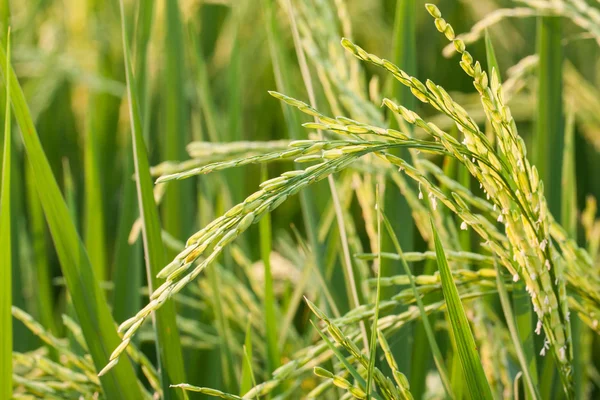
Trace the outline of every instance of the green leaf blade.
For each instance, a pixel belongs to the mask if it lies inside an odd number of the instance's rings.
[[[187,134],[189,128],[187,112],[187,101],[184,91],[185,81],[184,44],[181,11],[178,0],[172,0],[165,3],[165,57],[164,108],[165,118],[164,135],[160,135],[161,145],[160,155],[165,160],[174,160],[181,161],[187,158],[185,148],[190,139]],[[181,239],[191,235],[191,226],[194,204],[192,182],[181,182],[176,185],[171,185],[166,189],[161,210],[164,223],[164,229],[176,238]],[[169,257],[175,256],[175,253],[168,252]]]
[[[244,358],[241,372],[240,385],[240,395],[242,396],[249,391],[252,387],[256,385],[253,372],[253,357],[252,334],[252,327],[251,322],[249,319],[248,321],[246,329],[244,345],[243,349],[244,353]]]
[[[90,117],[88,124],[84,147],[85,171],[85,236],[85,245],[94,268],[96,277],[101,280],[105,280],[108,278],[106,257],[107,251],[104,225],[105,223],[103,201],[103,194],[101,178],[101,171],[97,151],[96,132]],[[93,115],[94,105],[89,108],[89,115]]]
[[[419,310],[424,331],[434,359],[435,364],[441,379],[444,390],[448,398],[455,398],[455,396],[441,352],[436,340],[430,319],[426,312],[421,295],[418,291],[414,279],[414,277],[407,262],[400,244],[393,230],[390,222],[385,213],[382,213],[383,220],[392,242],[404,269],[405,274],[408,276],[410,285],[415,297],[416,302]]]
[[[456,285],[454,281],[439,237],[432,220],[431,224],[434,238],[436,255],[442,284],[442,289],[456,342],[458,354],[460,358],[466,382],[474,399],[493,399],[491,389],[487,381],[470,327],[466,314],[462,305]]]
[[[416,36],[417,28],[415,15],[417,2],[413,0],[397,0],[395,10],[393,40],[393,52],[391,61],[411,75],[417,75],[417,63]],[[415,243],[414,226],[410,207],[406,199],[395,184],[388,178],[383,201],[385,210],[401,246],[405,249],[413,249]],[[392,351],[399,363],[402,371],[409,372],[412,387],[419,388],[424,386],[426,374],[423,370],[427,367],[417,361],[423,359],[422,355],[412,351],[411,357],[404,357],[403,354],[407,354],[418,347],[411,349],[409,340],[403,340],[392,346]],[[410,90],[402,85],[394,77],[390,77],[388,95],[411,110],[416,111],[417,103]],[[382,278],[402,273],[403,269],[402,262],[383,259],[380,267]],[[394,246],[388,234],[382,238],[382,251],[393,251]],[[409,149],[397,149],[391,153],[404,159],[410,159]],[[395,293],[389,288],[382,288],[381,298],[385,300],[391,298]],[[393,115],[389,114],[389,128],[398,129],[399,125]],[[406,329],[407,338],[411,336],[414,331],[415,327],[411,326]],[[411,371],[413,365],[419,370]],[[402,310],[397,308],[396,312]]]
[[[562,164],[564,137],[563,129],[564,125],[562,103],[562,65],[563,61],[562,24],[560,17],[537,17],[536,49],[539,60],[537,74],[538,81],[537,102],[532,148],[533,152],[533,162],[538,170],[540,179],[544,184],[544,190],[549,210],[557,220],[561,221]],[[546,372],[544,379],[540,379],[540,389],[543,399],[553,392],[553,377],[557,369],[549,357],[542,360],[542,371]]]
[[[564,123],[562,101],[562,66],[563,60],[561,22],[560,17],[539,17],[537,27],[537,52],[539,57],[538,74],[537,112],[535,122],[535,128],[533,140],[533,161],[539,172],[540,178],[544,183],[548,203],[550,210],[556,219],[560,221],[561,204],[561,175],[564,140]]]
[[[133,244],[128,243],[130,231],[139,213],[137,202],[135,182],[130,178],[134,175],[133,154],[131,139],[125,148],[124,163],[122,201],[115,245],[115,253],[113,263],[113,279],[114,284],[113,303],[113,316],[117,322],[121,323],[136,313],[141,307],[140,289],[143,287],[142,278],[141,242],[138,238]]]
[[[142,235],[149,288],[151,292],[162,283],[156,276],[166,263],[166,254],[161,235],[161,228],[158,212],[154,198],[152,182],[146,147],[144,140],[136,84],[132,69],[131,56],[127,35],[123,3],[120,1],[124,56],[129,103],[136,183],[139,207],[141,211],[142,221]],[[185,378],[179,334],[176,328],[175,311],[173,302],[168,302],[155,312],[154,324],[157,337],[156,341],[165,399],[175,398],[186,399],[187,395],[182,391],[167,390],[173,384],[185,382]]]
[[[12,266],[11,221],[11,145],[10,80],[6,78],[6,102],[2,174],[0,190],[0,325],[3,329],[0,329],[0,398],[12,398],[12,352],[13,348],[12,339],[12,317],[11,313],[12,301]],[[10,67],[10,33],[7,39],[7,57],[6,66]]]

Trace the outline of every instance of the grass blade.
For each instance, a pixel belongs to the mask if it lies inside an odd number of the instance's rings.
[[[10,101],[10,80],[6,78],[6,102],[2,174],[0,190],[0,326],[3,326],[0,330],[0,398],[12,399],[12,353],[13,349],[12,340],[12,317],[11,313],[12,301],[12,271],[11,226],[11,153],[11,124]],[[6,66],[10,68],[10,31],[7,37],[7,55]]]
[[[416,21],[414,17],[416,12],[416,5],[415,0],[397,0],[394,28],[394,44],[392,61],[409,74],[415,76],[417,71],[416,56]],[[395,185],[390,185],[384,193],[384,207],[386,214],[394,228],[394,232],[402,247],[406,249],[412,249],[414,240],[413,235],[411,210],[407,202]],[[391,78],[390,96],[408,109],[415,110],[417,101],[408,88],[402,85],[397,79]],[[391,276],[402,272],[402,266],[399,261],[383,260],[382,269],[382,276]],[[383,237],[382,251],[393,251],[394,246],[389,235]],[[406,159],[410,157],[407,148],[396,151],[399,157]],[[396,294],[385,287],[382,293],[383,298],[388,298]],[[398,128],[397,121],[392,117],[389,121],[391,128]]]
[[[416,0],[397,0],[396,5],[394,27],[392,62],[413,76],[417,76],[416,31]],[[389,180],[384,193],[384,209],[394,229],[394,233],[403,249],[412,249],[414,245],[414,230],[411,209],[399,189]],[[403,340],[392,346],[392,351],[399,363],[400,370],[406,372],[410,378],[411,386],[419,388],[424,386],[426,375],[423,371],[426,367],[421,362],[425,359],[422,355],[415,352],[420,346],[415,347],[410,358],[401,356],[411,351],[410,340]],[[389,96],[411,110],[416,111],[416,100],[412,93],[397,80],[391,77]],[[386,277],[402,273],[403,267],[401,262],[383,259],[381,264],[382,276]],[[382,251],[393,251],[394,247],[389,235],[384,235],[382,245]],[[406,160],[411,158],[408,149],[399,149],[392,153]],[[382,299],[388,299],[395,294],[390,288],[382,288]],[[398,129],[398,123],[391,114],[388,122],[391,128]],[[415,324],[413,326],[407,327],[404,334],[410,337]],[[413,365],[419,370],[413,372],[411,368]]]
[[[155,203],[146,149],[143,136],[137,93],[137,88],[133,74],[125,20],[123,2],[120,1],[125,65],[133,147],[138,204],[142,215],[142,233],[148,281],[148,285],[151,292],[162,283],[156,276],[166,263],[166,257],[164,245],[161,236],[161,230],[157,207]],[[172,383],[180,383],[185,381],[181,347],[178,330],[172,328],[176,326],[174,303],[168,302],[155,312],[154,325],[157,336],[156,341],[163,386],[166,399],[178,397],[187,398],[184,391],[169,391],[168,389]]]
[[[48,242],[46,232],[46,224],[42,207],[37,192],[35,180],[32,173],[30,165],[26,164],[24,173],[25,177],[27,211],[29,216],[29,225],[31,237],[31,246],[32,258],[35,264],[35,290],[39,315],[39,319],[43,326],[56,335],[58,334],[58,326],[54,313],[57,306],[53,298],[52,275],[52,268],[47,252]]]
[[[131,178],[135,172],[133,160],[133,151],[130,139],[125,149],[124,159],[122,200],[115,247],[115,254],[113,264],[113,279],[114,284],[113,303],[113,315],[116,321],[120,323],[132,316],[141,308],[140,290],[142,286],[141,251],[139,238],[131,245],[128,240],[131,228],[140,213],[137,204],[135,183]]]
[[[383,216],[383,221],[390,236],[396,252],[399,256],[402,265],[404,269],[404,273],[408,276],[411,288],[415,296],[415,299],[420,313],[421,319],[434,359],[437,368],[445,391],[448,398],[454,398],[454,396],[447,370],[445,366],[441,352],[435,338],[434,332],[430,322],[429,317],[425,311],[424,305],[421,296],[416,287],[413,275],[404,256],[400,243],[392,228],[391,223],[384,213]]]
[[[492,41],[488,31],[486,29],[485,36],[486,56],[488,68],[488,72],[489,76],[492,76],[492,71],[495,70],[498,75],[499,81],[502,82],[500,78],[500,71]]]
[[[132,141],[129,137],[124,152],[122,200],[120,212],[120,219],[117,228],[117,237],[115,245],[115,255],[113,265],[113,281],[115,285],[113,301],[113,313],[115,320],[120,323],[135,314],[141,307],[140,289],[142,285],[141,242],[137,239],[133,244],[129,243],[129,232],[139,213],[137,205],[135,181],[131,178],[135,172],[133,157]],[[137,23],[135,31],[135,71],[137,71],[138,97],[144,101],[142,114],[143,120],[143,133],[145,140],[149,139],[149,111],[151,97],[148,93],[149,81],[147,77],[147,57],[154,12],[154,1],[140,0],[138,4],[137,15]]]
[[[5,51],[0,49],[0,62],[4,76],[10,80],[11,98],[15,117],[19,125],[25,149],[27,153],[33,175],[38,186],[38,192],[55,245],[65,279],[75,310],[96,369],[99,370],[108,363],[110,353],[120,342],[106,299],[95,278],[88,256],[79,236],[57,183],[52,173],[49,163],[43,150],[22,90],[12,68],[6,68],[7,58]],[[123,361],[120,365],[100,380],[106,397],[117,399],[141,399],[141,392],[132,366],[128,359]]]
[[[69,160],[66,158],[62,158],[63,170],[63,175],[64,195],[67,207],[71,218],[75,226],[78,227],[79,225],[78,212],[76,196],[76,190]],[[34,176],[33,172],[31,176]]]
[[[563,60],[561,26],[561,20],[557,17],[540,17],[537,26],[537,52],[539,57],[538,74],[537,112],[533,143],[533,161],[539,172],[540,178],[544,183],[548,203],[550,210],[557,220],[560,220],[561,180],[561,174],[564,139],[563,127],[564,127],[562,104],[562,66]]]
[[[482,399],[493,399],[492,393],[486,378],[471,330],[455,284],[440,240],[432,219],[431,224],[434,238],[436,255],[442,284],[442,289],[444,297],[446,301],[447,310],[456,342],[457,351],[461,361],[466,382],[473,398]]]
[[[561,205],[562,209],[561,214],[561,224],[573,239],[577,239],[577,179],[575,167],[575,147],[574,138],[575,124],[574,115],[572,112],[567,115],[566,121],[565,140],[562,164],[562,180]]]
[[[195,140],[202,140],[214,142],[219,142],[219,137],[218,116],[214,100],[214,96],[211,90],[208,70],[203,50],[200,43],[202,42],[196,39],[201,36],[197,27],[190,23],[188,30],[188,35],[192,52],[192,57],[193,61],[192,68],[195,72],[196,82],[195,81],[196,94],[203,120],[204,120],[205,128],[202,133],[203,138],[195,138]]]
[[[373,378],[373,373],[375,365],[377,337],[378,330],[377,325],[379,317],[379,307],[381,291],[381,268],[378,268],[377,277],[377,283],[375,303],[375,312],[372,325],[369,352],[369,367],[367,373],[366,398],[370,398],[370,396]],[[379,185],[376,188],[376,197],[375,204],[377,211],[377,228],[378,250],[378,256],[377,260],[380,267],[381,263],[381,245],[382,241],[381,226],[381,208],[379,196]]]
[[[537,23],[537,51],[539,59],[538,70],[538,78],[537,109],[533,139],[533,163],[537,167],[540,178],[544,183],[545,193],[549,209],[556,219],[560,221],[561,205],[561,185],[562,151],[564,142],[563,131],[562,100],[562,52],[561,21],[559,17],[539,17]],[[543,385],[540,389],[543,397],[551,393],[554,382],[553,376],[555,372],[553,361],[548,357],[543,360],[544,379],[539,382]]]
[[[529,395],[534,399],[540,399],[540,395],[537,389],[537,385],[531,373],[530,363],[530,359],[527,358],[521,342],[513,314],[508,294],[503,279],[503,274],[496,262],[494,265],[496,269],[496,281],[502,307],[511,337],[522,371],[525,382],[529,391]]]
[[[212,299],[217,328],[217,332],[221,338],[221,344],[219,348],[221,360],[220,364],[222,373],[222,380],[227,390],[233,390],[235,386],[235,380],[234,361],[231,350],[232,346],[232,333],[229,325],[229,321],[225,315],[222,302],[219,295]],[[221,278],[219,272],[216,268],[209,268],[206,273],[216,294],[221,291]]]
[[[101,169],[97,152],[99,148],[96,138],[95,124],[92,122],[96,110],[93,100],[88,108],[87,134],[84,140],[85,178],[85,218],[84,222],[85,228],[84,238],[86,247],[95,272],[95,276],[102,281],[106,280],[108,276],[106,256],[107,252],[105,241],[103,194],[101,178]]]
[[[565,138],[565,143],[563,157],[562,174],[561,209],[561,224],[569,235],[573,240],[577,240],[577,178],[575,166],[575,146],[574,142],[575,128],[574,112],[569,112],[566,117]],[[571,323],[573,335],[573,379],[576,399],[581,399],[585,398],[585,390],[587,383],[586,365],[589,363],[589,357],[584,349],[584,337],[589,334],[589,328],[585,326],[577,315],[571,316]]]
[[[274,7],[275,0],[263,0],[267,23],[267,35],[277,90],[282,93],[288,93],[293,94],[292,90],[293,86],[290,76],[291,67],[285,55],[285,50],[281,40],[281,32],[278,19]],[[319,273],[324,277],[325,271],[324,247],[319,241],[317,235],[317,227],[318,213],[314,195],[316,191],[316,188],[309,187],[299,193],[300,201],[304,224],[313,259]],[[299,117],[299,111],[281,104],[288,134],[291,139],[296,140],[304,138]],[[299,167],[298,163],[295,167]]]
[[[247,325],[244,346],[243,345],[244,353],[244,361],[242,367],[240,382],[240,395],[242,396],[252,388],[257,385],[254,378],[252,363],[253,357],[252,334],[252,327],[249,319]]]
[[[188,135],[187,104],[184,92],[184,79],[183,30],[178,0],[170,0],[165,5],[166,30],[165,43],[166,54],[165,59],[166,63],[165,72],[166,76],[164,105],[165,109],[165,133],[161,137],[163,150],[160,154],[164,160],[174,160],[181,161],[187,158],[185,148],[189,140]],[[164,229],[176,238],[180,239],[190,236],[193,218],[188,217],[193,213],[194,204],[193,195],[193,182],[181,182],[176,185],[170,185],[166,190],[163,201],[162,214],[164,222]],[[169,253],[169,258],[175,255],[174,251]]]
[[[227,135],[220,140],[229,141],[237,141],[242,139],[243,108],[242,95],[242,88],[243,70],[241,52],[242,44],[240,31],[242,22],[243,11],[244,5],[240,2],[236,6],[231,8],[231,13],[230,17],[231,21],[232,48],[227,73],[227,78],[228,92],[229,96],[227,105],[228,113]],[[235,185],[238,187],[233,189],[239,193],[232,193],[236,202],[241,194],[241,185]],[[231,178],[239,178],[239,174],[232,173]]]
[[[152,27],[154,12],[154,1],[150,0],[140,0],[138,3],[137,18],[137,23],[135,31],[135,68],[138,87],[139,98],[144,100],[150,98],[147,94],[147,88],[149,81],[147,78],[147,70],[148,66],[147,57]],[[148,108],[144,107],[143,111],[144,121],[147,117],[145,112]],[[147,133],[145,128],[144,132]]]
[[[135,171],[131,138],[127,138],[123,154],[123,178],[122,197],[113,264],[113,275],[112,279],[115,284],[113,302],[113,313],[115,320],[120,323],[135,314],[141,306],[140,289],[142,285],[141,243],[139,239],[133,243],[129,244],[129,232],[139,213],[137,205],[135,183],[132,177]],[[144,138],[149,139],[149,109],[151,96],[147,95],[149,83],[147,76],[147,56],[154,11],[154,1],[140,0],[138,4],[137,15],[137,23],[135,31],[135,62],[137,74],[138,92],[138,97],[144,101],[142,114]]]

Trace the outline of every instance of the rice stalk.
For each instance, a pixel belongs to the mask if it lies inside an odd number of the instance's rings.
[[[138,200],[142,223],[142,234],[148,282],[148,286],[151,291],[158,286],[157,269],[165,260],[165,251],[160,233],[160,225],[149,173],[149,164],[141,126],[141,118],[139,114],[139,103],[137,97],[137,86],[133,75],[131,57],[126,27],[123,2],[121,1],[120,6],[123,44],[131,124],[131,133],[133,146],[135,171]],[[175,311],[172,303],[155,314],[153,320],[156,335],[156,348],[159,355],[159,366],[163,387],[168,387],[171,382],[183,380],[185,376],[180,342],[178,333],[171,328],[175,323]],[[125,336],[119,347],[125,349],[130,342],[131,338]],[[163,394],[168,399],[173,398],[171,393],[165,390]],[[99,372],[99,376],[103,375],[109,370],[105,368]],[[117,360],[114,356],[109,364],[116,364]],[[176,392],[180,394],[182,399],[186,399],[185,393]]]
[[[10,79],[5,79],[6,93],[5,125],[3,141],[2,174],[0,188],[0,215],[2,216],[0,224],[0,250],[2,254],[0,272],[0,280],[2,284],[0,291],[0,323],[2,327],[0,335],[0,347],[1,351],[0,362],[0,396],[7,398],[12,397],[12,360],[11,356],[13,348],[11,308],[12,304],[12,248],[11,239],[12,235],[11,228],[11,150],[12,144],[11,131],[10,90],[11,86]],[[10,32],[8,30],[6,44],[6,66],[10,68]]]

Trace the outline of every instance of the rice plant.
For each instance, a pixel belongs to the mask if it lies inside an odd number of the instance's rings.
[[[0,56],[5,106],[0,204],[0,282],[0,398],[222,399],[413,399],[462,398],[594,399],[600,392],[598,345],[600,330],[600,219],[597,214],[600,125],[596,113],[600,99],[595,68],[600,54],[600,7],[584,0],[446,1],[436,5],[407,0],[362,2],[337,0],[167,1],[128,0],[72,3],[0,1],[2,28]]]

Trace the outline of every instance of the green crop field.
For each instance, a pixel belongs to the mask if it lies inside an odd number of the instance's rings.
[[[600,132],[600,0],[439,0],[432,4],[411,0],[0,0],[0,400],[17,399],[273,399],[495,399],[600,399]]]

